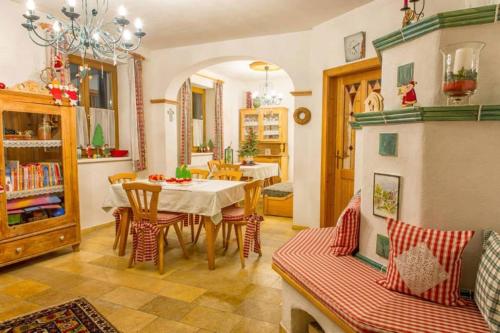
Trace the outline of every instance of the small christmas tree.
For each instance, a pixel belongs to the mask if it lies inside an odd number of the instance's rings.
[[[92,145],[97,148],[97,152],[99,152],[99,148],[101,148],[104,144],[104,139],[103,130],[100,124],[97,124],[97,125],[95,129],[92,141]],[[96,154],[99,155],[99,153]]]
[[[240,147],[239,154],[243,157],[249,158],[249,160],[253,160],[251,159],[258,154],[258,148],[257,135],[254,131],[253,128],[249,128],[248,134],[246,139],[247,140],[242,143]]]

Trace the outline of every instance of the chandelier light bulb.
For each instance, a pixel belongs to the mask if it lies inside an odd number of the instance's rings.
[[[76,4],[76,0],[67,0],[67,3],[70,8],[75,8]]]
[[[136,18],[134,22],[134,24],[136,28],[138,31],[142,31],[143,27],[143,23],[141,19],[140,18]]]
[[[28,10],[33,12],[34,10],[35,12],[36,6],[34,0],[29,0],[26,2],[26,6]]]
[[[60,25],[59,21],[55,21],[53,25],[53,31],[57,33],[59,33],[61,30],[61,23]]]
[[[100,38],[99,33],[95,32],[92,36],[92,37],[96,42],[100,42],[99,41]]]
[[[127,15],[127,11],[125,7],[123,5],[119,6],[118,11],[119,18],[120,17],[125,17]]]
[[[123,33],[123,39],[126,41],[130,41],[132,37],[132,35],[130,31],[128,30],[124,30]]]

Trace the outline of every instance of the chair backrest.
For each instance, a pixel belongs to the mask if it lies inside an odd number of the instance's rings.
[[[261,180],[256,180],[248,183],[244,186],[245,192],[245,201],[244,208],[246,216],[256,213],[257,207],[261,194],[264,182]]]
[[[240,171],[240,165],[236,164],[224,164],[226,163],[219,165],[219,171]]]
[[[209,175],[210,172],[207,170],[192,168],[194,169],[189,169],[193,178],[202,179],[207,179]]]
[[[137,176],[135,173],[119,173],[108,177],[108,180],[110,184],[115,184],[131,182],[136,180]]]
[[[220,160],[211,160],[207,162],[210,173],[211,172],[219,171],[219,168],[222,163],[222,161]]]
[[[275,176],[271,177],[269,181],[269,185],[273,185],[279,183],[283,182],[282,181],[281,177],[279,176]]]
[[[212,173],[213,180],[214,179],[221,180],[240,181],[243,175],[241,171],[232,171],[225,170],[221,171],[216,171]]]
[[[147,220],[151,223],[156,224],[157,222],[157,217],[159,194],[162,189],[160,185],[155,185],[143,183],[123,183],[123,189],[125,190],[132,209],[134,217],[136,221]]]

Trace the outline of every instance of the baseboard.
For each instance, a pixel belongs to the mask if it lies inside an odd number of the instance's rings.
[[[309,227],[308,226],[304,226],[300,225],[292,224],[292,229],[295,230],[302,230],[309,229]]]
[[[110,226],[115,224],[115,221],[112,221],[108,222],[94,226],[89,227],[85,228],[82,229],[81,232],[82,235],[85,235],[94,231],[102,229]]]

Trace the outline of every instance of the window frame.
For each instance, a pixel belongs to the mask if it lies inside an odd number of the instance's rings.
[[[84,64],[93,69],[100,71],[101,69],[107,72],[111,73],[112,82],[111,86],[113,102],[113,107],[115,118],[115,149],[119,149],[120,146],[119,141],[119,118],[118,85],[118,81],[117,66],[109,63],[87,58],[83,59],[82,57],[75,55],[69,55],[68,58],[70,64],[74,64],[80,66]],[[89,142],[92,142],[90,123],[90,104],[89,77],[87,76],[80,85],[80,106],[84,107],[87,120],[87,126],[89,130]]]
[[[206,114],[206,89],[194,86],[192,86],[191,89],[191,94],[198,94],[202,95],[202,104],[203,124],[203,145],[205,146],[207,145]],[[197,152],[196,148],[198,146],[194,146],[194,140],[193,121],[191,121],[191,136],[192,148],[192,152]],[[194,100],[193,96],[191,96],[192,102],[192,111],[190,112],[193,112],[194,108]]]

